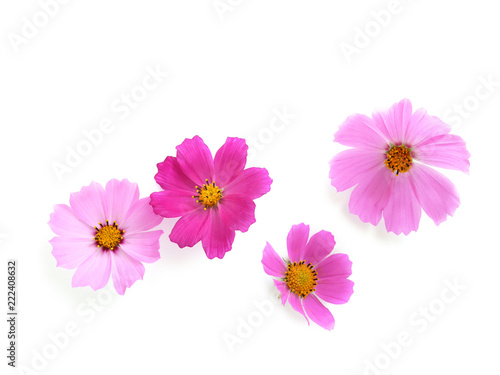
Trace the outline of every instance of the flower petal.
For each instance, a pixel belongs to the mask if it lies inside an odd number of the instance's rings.
[[[438,225],[447,219],[447,215],[452,216],[460,204],[458,192],[452,182],[445,176],[429,167],[419,164],[414,164],[410,172],[412,184],[415,194],[420,204],[429,217]]]
[[[225,143],[217,152],[214,159],[215,175],[215,180],[218,186],[225,186],[241,173],[244,169],[246,163],[248,146],[247,145],[245,139],[228,137]]]
[[[78,266],[72,279],[72,287],[78,287],[89,286],[94,290],[102,289],[108,283],[111,271],[111,257],[110,255],[111,251],[104,251],[100,249],[96,251],[82,263]]]
[[[288,288],[287,284],[283,281],[275,279],[273,279],[275,285],[279,291],[281,296],[280,296],[282,304],[285,305],[288,298],[290,294],[290,290]]]
[[[466,147],[465,141],[459,136],[450,134],[443,134],[431,138],[424,141],[417,146],[412,153],[416,159],[423,163],[438,167],[457,170],[467,173],[469,172],[470,163],[468,159],[471,156]]]
[[[159,239],[163,232],[164,231],[159,230],[155,231],[135,233],[127,233],[124,235],[124,239],[120,246],[128,255],[139,261],[147,263],[152,263],[156,261],[160,258],[159,247],[160,249]]]
[[[128,234],[140,232],[152,229],[160,224],[163,218],[160,216],[155,214],[151,205],[150,204],[150,197],[147,197],[140,199],[134,203],[128,212],[123,224],[121,228]]]
[[[304,308],[307,314],[311,320],[320,326],[328,330],[332,330],[335,325],[335,321],[333,316],[329,310],[313,295],[315,294],[310,294],[302,300]]]
[[[230,195],[228,196],[223,196],[218,205],[219,211],[223,222],[227,224],[231,228],[242,232],[246,232],[252,224],[256,222],[255,215],[255,203],[250,199],[243,196]]]
[[[95,233],[94,227],[86,223],[76,216],[75,212],[68,206],[64,204],[59,204],[54,206],[54,212],[50,216],[48,224],[54,233],[61,236],[89,239],[93,238]]]
[[[182,170],[176,157],[169,156],[162,162],[157,164],[158,172],[155,176],[156,182],[165,190],[171,191],[172,190],[181,190],[190,192],[194,192],[196,191],[195,187],[197,184],[187,176]]]
[[[203,206],[199,203],[198,203],[196,198],[193,198],[193,192],[182,191],[178,190],[174,190],[172,191],[163,191],[152,193],[150,197],[150,203],[155,214],[168,218],[172,218],[182,216]]]
[[[399,145],[404,143],[407,130],[412,114],[412,107],[411,103],[408,99],[404,99],[385,110],[375,111],[372,115],[373,119],[381,133],[393,144]]]
[[[79,192],[75,192],[70,195],[70,205],[74,212],[75,216],[89,225],[89,226],[94,227],[98,225],[98,223],[105,223],[106,219],[106,203],[104,197],[104,190],[102,186],[95,182],[93,182],[88,186],[83,187]]]
[[[304,311],[300,297],[294,293],[289,293],[289,296],[288,301],[294,310],[302,314],[306,320],[308,324],[309,326],[310,324],[309,320]]]
[[[241,195],[253,200],[260,197],[270,191],[270,187],[273,181],[269,176],[268,171],[264,168],[259,168],[254,167],[243,170],[241,174],[232,181],[228,186],[224,187],[224,192],[227,194],[232,194]]]
[[[382,216],[382,211],[386,206],[392,191],[393,180],[397,177],[385,166],[381,166],[377,171],[372,174],[367,174],[354,189],[350,196],[349,207],[350,212],[357,215],[364,222],[369,222],[376,226]]]
[[[315,265],[322,261],[323,259],[331,253],[335,245],[334,236],[329,232],[323,230],[311,236],[311,237],[307,243],[305,250],[304,260],[308,263]]]
[[[343,304],[348,302],[350,298],[353,293],[354,282],[348,279],[341,277],[334,277],[332,278],[328,278],[324,280],[318,280],[315,292],[318,297],[327,302],[335,304]]]
[[[111,271],[114,286],[119,295],[124,295],[126,288],[130,287],[138,280],[143,278],[145,270],[144,265],[139,261],[129,256],[126,252],[119,248],[111,253],[112,267],[112,273]]]
[[[169,236],[170,240],[182,248],[187,246],[191,247],[200,241],[208,232],[210,223],[209,218],[209,213],[200,206],[199,208],[181,217],[174,226]]]
[[[267,274],[271,276],[283,278],[286,271],[286,267],[285,263],[268,242],[267,241],[263,252],[263,256],[261,261],[263,265],[264,270]]]
[[[385,150],[388,145],[388,139],[378,130],[377,125],[370,117],[360,114],[350,115],[340,126],[339,129],[334,136],[334,141],[347,146],[359,148],[365,150]]]
[[[451,127],[443,122],[437,117],[428,115],[425,109],[419,109],[413,113],[407,128],[405,138],[405,144],[411,148],[417,147],[420,143],[435,136],[450,133]]]
[[[120,181],[113,179],[106,184],[104,196],[105,197],[106,207],[105,214],[110,223],[116,221],[119,227],[125,226],[125,220],[131,207],[139,198],[139,191],[137,183],[132,183],[126,179]]]
[[[395,178],[391,195],[386,206],[383,211],[383,214],[386,228],[388,232],[393,232],[398,235],[402,233],[407,235],[412,231],[416,231],[418,228],[421,215],[421,207],[414,193],[412,186],[410,173],[401,173]]]
[[[336,253],[331,255],[318,264],[316,268],[318,275],[318,280],[329,281],[325,279],[335,278],[336,281],[338,277],[345,278],[350,276],[352,272],[352,263],[349,258],[347,254],[340,253]]]
[[[297,225],[293,225],[287,236],[287,245],[288,255],[291,262],[299,262],[305,259],[306,247],[309,235],[309,226],[302,223]]]
[[[330,170],[329,177],[331,180],[331,185],[335,187],[338,192],[343,191],[356,185],[368,175],[373,174],[377,168],[384,164],[386,157],[385,153],[381,151],[376,152],[359,149],[348,149],[337,154],[330,162]]]
[[[207,178],[210,182],[214,180],[214,165],[212,156],[210,150],[199,136],[196,136],[191,139],[185,139],[182,144],[176,147],[177,151],[177,160],[182,170],[189,179],[193,180],[197,185],[202,186]]]
[[[49,241],[52,245],[53,248],[52,253],[57,262],[57,266],[68,269],[73,269],[79,266],[84,261],[97,251],[101,251],[96,245],[95,241],[91,238],[80,238],[58,237],[54,237]]]
[[[210,223],[208,232],[202,240],[202,244],[208,258],[212,259],[215,257],[222,259],[226,252],[230,251],[235,237],[235,230],[222,221],[221,215],[216,208],[206,210],[209,212],[209,223]]]

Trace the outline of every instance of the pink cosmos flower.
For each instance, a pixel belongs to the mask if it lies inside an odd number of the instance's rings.
[[[177,157],[168,156],[164,162],[158,164],[158,172],[154,178],[164,191],[151,194],[151,204],[155,213],[168,218],[182,217],[176,222],[169,237],[171,241],[176,243],[181,247],[192,247],[200,240],[208,258],[221,258],[231,249],[236,230],[246,232],[255,221],[255,204],[253,200],[260,197],[269,191],[272,180],[265,168],[245,168],[248,148],[244,139],[229,137],[213,158],[209,149],[198,135],[191,139],[187,139],[177,147]]]
[[[149,231],[161,222],[162,218],[154,214],[149,204],[149,197],[140,199],[138,185],[125,180],[120,181],[113,179],[107,183],[105,189],[100,184],[93,182],[79,191],[70,195],[70,206],[63,204],[55,205],[54,211],[50,216],[49,226],[57,236],[50,241],[53,248],[52,254],[57,259],[57,266],[69,269],[76,269],[72,281],[72,287],[90,286],[94,291],[107,285],[111,274],[115,290],[123,296],[126,289],[134,284],[136,280],[142,279],[145,271],[142,262],[151,263],[159,259],[159,238],[163,232],[161,230]]]
[[[350,212],[359,216],[362,221],[377,225],[383,214],[386,229],[397,234],[407,234],[418,229],[422,208],[437,225],[446,220],[448,215],[452,216],[460,203],[457,191],[449,179],[429,166],[458,170],[468,173],[470,155],[462,138],[449,133],[451,128],[436,117],[428,115],[424,109],[419,109],[413,112],[409,99],[404,99],[387,110],[373,112],[372,118],[359,114],[348,117],[335,134],[335,141],[353,148],[340,152],[330,162],[330,172],[331,184],[340,192],[355,186],[350,197],[349,206]]]
[[[308,242],[309,232],[309,225],[301,224],[292,226],[287,238],[288,260],[282,260],[268,242],[263,252],[262,264],[266,273],[271,276],[279,278],[274,280],[275,285],[281,293],[281,300],[283,305],[288,301],[294,310],[302,314],[309,324],[309,319],[328,330],[333,330],[335,323],[334,318],[330,311],[323,305],[317,297],[327,302],[335,304],[343,304],[348,302],[353,292],[354,283],[347,278],[351,275],[352,263],[347,255],[339,253],[330,255],[335,245],[334,237],[330,232],[321,231],[313,235]]]

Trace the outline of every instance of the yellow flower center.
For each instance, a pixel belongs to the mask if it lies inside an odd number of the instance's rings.
[[[289,289],[294,293],[302,297],[306,297],[310,293],[315,291],[315,287],[317,283],[317,272],[312,264],[301,261],[302,262],[296,263],[288,263],[287,270],[285,273],[285,278],[284,280],[287,284]]]
[[[411,154],[411,150],[403,145],[399,146],[392,146],[390,150],[386,154],[387,157],[384,163],[387,168],[399,175],[399,173],[404,173],[408,172],[411,168],[413,160]]]
[[[124,230],[120,230],[115,221],[111,226],[107,220],[105,227],[99,222],[100,228],[94,227],[97,232],[96,233],[94,239],[97,243],[97,247],[101,247],[106,250],[113,250],[120,244],[123,239]]]
[[[196,198],[198,203],[202,203],[205,207],[205,210],[210,207],[217,205],[222,197],[222,192],[220,188],[213,182],[209,184],[208,178],[205,184],[201,188],[196,186],[197,195],[194,195],[193,198]]]

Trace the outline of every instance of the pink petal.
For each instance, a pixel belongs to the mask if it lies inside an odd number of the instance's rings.
[[[420,204],[429,217],[438,225],[447,219],[447,215],[452,216],[460,203],[459,197],[456,189],[452,182],[447,177],[427,166],[414,163],[410,172],[415,194]]]
[[[318,297],[327,302],[335,304],[343,304],[348,302],[350,298],[353,293],[353,288],[354,284],[351,280],[341,277],[335,277],[331,278],[328,278],[324,280],[318,280],[315,292]]]
[[[182,216],[192,211],[204,206],[200,203],[198,203],[196,198],[193,197],[194,192],[189,192],[177,190],[178,191],[163,191],[152,193],[150,197],[151,198],[150,203],[155,214],[168,218],[172,218]]]
[[[218,205],[220,214],[223,222],[227,224],[231,228],[242,232],[246,232],[252,224],[256,222],[255,215],[255,203],[250,199],[242,196],[232,195],[227,196],[223,196]]]
[[[53,248],[52,253],[57,262],[57,266],[68,269],[73,269],[79,266],[84,261],[97,251],[101,251],[96,245],[96,244],[92,237],[86,238],[53,237],[49,242],[51,243]]]
[[[55,234],[63,236],[88,239],[89,238],[93,238],[95,233],[95,229],[76,216],[74,211],[69,206],[62,204],[54,205],[54,212],[50,216],[48,224]]]
[[[451,127],[443,122],[437,117],[428,115],[425,109],[419,109],[414,112],[409,122],[405,137],[405,144],[411,148],[417,147],[420,143],[435,136],[450,133]]]
[[[305,249],[305,255],[304,260],[309,263],[315,265],[322,261],[323,259],[331,253],[335,245],[334,236],[329,232],[323,230],[311,236],[308,242]]]
[[[469,172],[470,163],[468,159],[472,155],[467,151],[465,141],[457,135],[445,134],[443,135],[439,135],[426,140],[419,144],[412,153],[415,158],[423,163],[438,167],[457,170],[467,173]]]
[[[130,287],[138,280],[143,278],[145,270],[144,265],[139,261],[129,256],[126,252],[119,248],[114,251],[113,250],[111,256],[112,264],[111,271],[114,286],[119,295],[124,295],[126,288]]]
[[[309,320],[306,315],[302,306],[301,300],[299,296],[294,293],[289,293],[289,296],[288,301],[294,310],[302,314],[305,318],[308,324],[309,326],[310,324]]]
[[[104,194],[107,208],[105,212],[106,216],[110,223],[116,221],[119,227],[125,226],[125,219],[131,207],[139,198],[139,191],[137,183],[132,183],[125,179],[120,181],[112,178],[106,185]]]
[[[139,261],[147,263],[152,263],[156,261],[160,258],[159,247],[160,249],[159,239],[163,232],[164,231],[159,230],[157,231],[153,231],[137,233],[126,233],[120,247],[129,255]]]
[[[366,179],[367,175],[372,175],[382,164],[383,166],[386,159],[385,153],[381,151],[370,151],[359,149],[348,149],[337,154],[330,162],[330,171],[329,176],[331,180],[331,185],[335,187],[338,192],[343,191],[352,187],[359,183],[361,180]]]
[[[181,190],[190,192],[194,192],[196,191],[195,187],[197,184],[187,176],[182,170],[176,157],[168,156],[165,161],[157,164],[158,172],[155,176],[156,182],[165,190]]]
[[[403,99],[398,103],[394,104],[390,109],[375,111],[372,115],[373,119],[377,125],[377,127],[382,134],[393,144],[399,145],[404,143],[407,130],[412,114],[412,107],[411,102],[407,99]]]
[[[106,286],[110,276],[111,270],[111,260],[110,251],[102,250],[100,249],[94,252],[91,256],[78,266],[72,279],[72,286],[77,287],[90,286],[93,290],[97,290]]]
[[[185,175],[196,183],[197,186],[202,186],[207,178],[211,183],[214,179],[214,168],[213,159],[210,150],[199,136],[195,136],[193,139],[185,139],[183,143],[176,147],[177,151],[177,160],[181,168]]]
[[[267,274],[271,276],[283,278],[286,271],[286,267],[285,263],[280,256],[279,256],[267,241],[263,252],[263,256],[261,261],[263,265],[264,270]]]
[[[328,330],[332,330],[335,325],[335,321],[333,316],[329,310],[313,295],[315,294],[310,294],[302,300],[304,308],[307,314],[311,320],[320,326]]]
[[[336,281],[338,277],[345,278],[350,276],[352,272],[352,263],[349,258],[347,254],[337,253],[330,256],[326,258],[316,266],[316,268],[318,275],[318,280],[327,281],[327,279],[334,278]]]
[[[235,231],[225,223],[223,221],[217,209],[212,208],[207,210],[209,213],[209,229],[206,235],[202,240],[202,244],[208,258],[212,259],[215,257],[222,259],[226,252],[230,251],[235,237]]]
[[[412,231],[416,231],[418,228],[421,215],[421,207],[414,193],[411,182],[411,177],[410,173],[400,173],[394,180],[393,189],[391,195],[383,213],[385,224],[387,231],[391,232],[391,231],[398,235],[402,233],[407,235]]]
[[[290,290],[288,288],[287,284],[283,281],[275,279],[273,279],[275,285],[279,291],[282,304],[285,305],[288,298],[290,294]]]
[[[385,150],[389,144],[386,136],[378,130],[377,125],[370,117],[360,114],[356,114],[349,117],[340,125],[339,130],[335,133],[334,140],[335,141],[347,146],[359,148],[365,150]]]
[[[197,242],[201,241],[203,237],[205,237],[208,232],[210,223],[209,218],[209,213],[201,205],[199,208],[181,217],[174,226],[169,236],[171,241],[178,244],[178,246],[182,248],[187,246],[190,247],[194,246]]]
[[[291,262],[299,262],[305,259],[306,247],[309,235],[309,226],[302,223],[297,225],[293,225],[287,236],[287,245],[288,255]]]
[[[218,186],[225,186],[242,172],[246,163],[248,147],[245,140],[240,138],[234,138],[228,137],[225,143],[217,152],[214,159],[215,173],[215,179]]]
[[[75,216],[79,218],[79,220],[83,221],[90,226],[94,227],[98,225],[98,223],[105,223],[106,219],[106,203],[104,197],[104,190],[100,184],[93,182],[88,186],[83,187],[79,192],[72,193],[70,196],[70,205],[74,212]]]
[[[150,197],[146,197],[138,200],[132,206],[128,212],[121,229],[125,230],[127,234],[135,233],[144,231],[149,230],[159,225],[163,218],[155,214],[151,205],[150,204]]]
[[[363,222],[369,222],[375,225],[379,222],[382,216],[382,211],[386,206],[392,191],[393,180],[397,177],[385,166],[381,166],[377,171],[372,174],[366,174],[352,192],[349,203],[349,209],[351,213],[358,215]]]
[[[270,187],[273,180],[270,178],[267,170],[263,168],[257,168],[253,167],[245,170],[227,186],[223,188],[226,194],[232,194],[241,195],[253,200],[260,197],[270,191]]]

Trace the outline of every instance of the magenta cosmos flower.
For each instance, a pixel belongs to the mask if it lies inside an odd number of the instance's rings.
[[[134,284],[136,280],[142,279],[145,271],[142,262],[149,263],[154,262],[160,258],[159,250],[159,238],[163,232],[161,230],[149,231],[160,223],[162,218],[154,214],[149,204],[149,197],[140,199],[138,185],[125,180],[120,181],[113,179],[107,183],[105,189],[100,184],[93,182],[79,191],[70,195],[70,206],[63,204],[55,205],[48,224],[57,236],[50,241],[53,248],[52,254],[57,259],[57,266],[69,269],[76,269],[72,281],[72,287],[90,286],[94,291],[107,285],[111,274],[115,289],[122,296],[126,289]]]
[[[268,275],[279,278],[273,280],[281,295],[281,300],[283,305],[288,301],[294,310],[302,314],[309,324],[309,319],[326,329],[330,330],[334,329],[335,321],[333,315],[320,301],[318,297],[327,302],[335,304],[343,304],[348,302],[353,292],[354,283],[347,278],[351,275],[352,263],[347,255],[339,253],[330,255],[335,245],[334,237],[330,232],[321,231],[313,235],[308,242],[309,232],[309,226],[304,224],[293,225],[287,237],[288,260],[283,260],[267,242],[263,254],[262,263],[265,271]]]
[[[260,197],[269,191],[272,180],[265,168],[245,168],[248,148],[244,139],[229,137],[213,158],[209,149],[198,135],[191,139],[187,139],[177,147],[177,157],[168,156],[164,162],[158,164],[158,172],[154,178],[164,191],[151,194],[151,204],[155,213],[168,218],[182,217],[176,222],[169,237],[171,241],[176,243],[181,247],[192,247],[200,240],[208,258],[223,258],[224,254],[231,249],[236,230],[246,232],[255,221],[255,204],[253,200]]]
[[[383,214],[386,229],[397,234],[407,234],[418,229],[422,208],[437,225],[446,220],[448,214],[452,216],[460,203],[459,196],[452,182],[446,177],[429,166],[458,170],[468,173],[470,155],[462,138],[449,133],[451,128],[436,117],[428,115],[423,108],[412,113],[411,101],[404,99],[387,110],[374,112],[372,118],[359,114],[348,117],[335,134],[335,141],[354,148],[340,152],[330,162],[330,172],[331,184],[340,192],[355,186],[350,197],[349,206],[350,212],[359,216],[362,221],[377,225]]]

